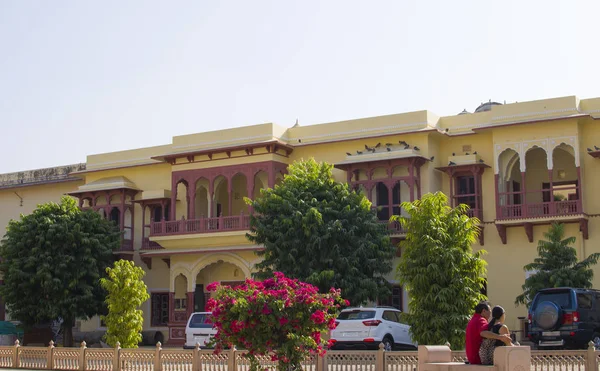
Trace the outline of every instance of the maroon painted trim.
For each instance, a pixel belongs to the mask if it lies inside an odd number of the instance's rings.
[[[266,147],[268,153],[275,154],[281,149],[286,151],[286,157],[293,151],[293,147],[279,140],[273,140],[264,142],[245,144],[241,145],[209,149],[188,151],[151,157],[151,159],[168,162],[185,157],[188,159],[188,162],[198,162],[193,160],[194,156],[208,155],[211,161],[212,159],[212,155],[216,153],[228,153],[228,158],[243,157],[245,156],[231,156],[232,151],[246,150],[246,155],[248,156],[253,155],[253,149]]]

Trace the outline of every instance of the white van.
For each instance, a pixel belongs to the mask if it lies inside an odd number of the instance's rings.
[[[197,342],[203,348],[207,347],[206,343],[217,333],[217,331],[210,322],[211,312],[196,312],[191,314],[190,318],[188,320],[185,332],[186,336],[186,341],[184,345],[184,349],[194,349]]]

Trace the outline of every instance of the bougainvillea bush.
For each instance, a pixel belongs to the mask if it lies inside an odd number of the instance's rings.
[[[246,280],[244,284],[234,287],[214,283],[207,286],[208,291],[217,293],[208,301],[207,310],[212,311],[212,321],[217,329],[213,342],[215,353],[232,346],[249,350],[245,357],[249,359],[252,371],[257,371],[260,367],[257,357],[271,353],[271,359],[278,362],[278,370],[300,370],[302,361],[312,354],[324,355],[328,344],[320,335],[335,327],[335,319],[340,309],[348,305],[348,301],[342,299],[340,290],[332,289],[326,294],[319,293],[315,286],[294,279],[286,278],[281,272],[275,272],[274,277],[262,281]]]

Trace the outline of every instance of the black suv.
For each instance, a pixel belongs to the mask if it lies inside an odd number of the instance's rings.
[[[586,349],[589,341],[593,341],[596,347],[600,346],[600,291],[591,289],[571,288],[553,288],[540,290],[536,295],[529,309],[529,332],[528,336],[535,346],[541,348],[553,347]]]

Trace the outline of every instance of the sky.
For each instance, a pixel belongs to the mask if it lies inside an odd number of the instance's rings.
[[[0,0],[0,173],[86,162],[86,155],[167,144],[174,136],[272,122],[282,126],[306,125],[427,109],[439,115],[454,115],[465,109],[472,112],[480,103],[490,99],[501,102],[524,101],[571,95],[584,99],[600,96],[598,21],[600,1],[507,0],[501,1],[438,1],[272,0],[209,1],[119,0]]]

